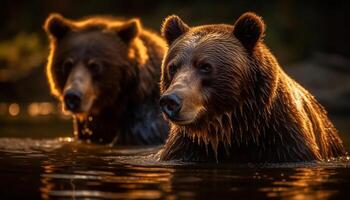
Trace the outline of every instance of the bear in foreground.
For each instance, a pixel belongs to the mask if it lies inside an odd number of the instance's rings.
[[[324,109],[311,94],[287,75],[282,69],[273,55],[265,45],[263,41],[265,26],[262,18],[253,13],[244,13],[233,25],[218,24],[190,27],[177,16],[169,16],[164,22],[161,33],[169,45],[169,49],[163,60],[161,82],[161,94],[160,103],[163,113],[170,123],[171,128],[169,137],[163,149],[158,152],[159,160],[169,160],[176,159],[185,161],[222,162],[242,162],[265,163],[322,160],[345,155],[345,150],[336,130],[328,118]]]
[[[165,41],[159,36],[152,32],[141,27],[139,19],[119,20],[108,17],[92,17],[75,21],[67,19],[58,14],[51,14],[46,20],[44,27],[50,39],[50,53],[47,65],[47,75],[52,92],[61,102],[65,110],[73,115],[74,134],[82,140],[100,143],[107,143],[127,145],[135,145],[162,144],[166,140],[168,127],[161,114],[158,102],[159,98],[159,84],[161,63],[166,47]]]

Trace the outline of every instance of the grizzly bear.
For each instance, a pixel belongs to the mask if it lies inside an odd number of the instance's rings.
[[[157,154],[160,160],[171,160],[176,159],[186,161],[213,162],[235,162],[268,163],[322,160],[344,155],[345,150],[336,130],[328,118],[325,110],[310,93],[287,75],[281,68],[276,59],[263,42],[265,27],[262,18],[253,13],[248,12],[242,15],[233,25],[219,24],[190,27],[177,16],[169,16],[165,20],[161,31],[169,46],[162,65],[160,105],[164,115],[170,123],[171,128],[169,137],[164,147]]]
[[[160,144],[166,140],[168,127],[162,116],[158,103],[159,97],[159,85],[161,61],[166,49],[166,42],[158,35],[142,27],[139,19],[122,20],[109,17],[96,16],[74,21],[65,18],[58,14],[51,14],[46,20],[44,27],[50,39],[50,52],[47,65],[47,75],[51,91],[62,103],[65,110],[71,113],[73,117],[74,134],[81,140],[100,143],[107,143],[127,145]]]

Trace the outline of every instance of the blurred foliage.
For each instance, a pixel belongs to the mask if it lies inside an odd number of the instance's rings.
[[[45,58],[44,57],[45,53],[45,49],[37,33],[30,34],[21,32],[12,39],[3,41],[0,41],[0,81],[11,81],[16,79],[20,77],[24,74],[29,71],[34,67],[40,66]]]
[[[88,0],[82,1],[62,0],[58,1],[54,0],[48,0],[44,1],[38,0],[29,1],[21,0],[16,1],[6,0],[2,0],[0,8],[0,23],[2,27],[0,34],[0,40],[6,40],[11,38],[21,32],[34,32],[39,34],[42,41],[46,41],[45,34],[42,29],[42,25],[46,17],[53,12],[58,12],[69,18],[75,19],[90,15],[110,15],[128,17],[140,17],[146,27],[150,27],[158,31],[165,16],[172,14],[176,14],[180,16],[190,25],[196,25],[212,23],[233,23],[243,12],[250,11],[256,12],[263,17],[267,25],[266,41],[268,45],[282,62],[292,62],[301,59],[310,55],[310,52],[319,51],[343,54],[349,56],[350,50],[345,39],[350,33],[350,27],[345,25],[350,18],[350,14],[348,11],[349,6],[347,1],[322,1],[282,0],[278,1],[272,0],[252,0],[248,1],[242,0],[218,0],[214,1],[206,0],[194,0],[190,1],[180,0],[170,0],[166,1],[156,0]]]

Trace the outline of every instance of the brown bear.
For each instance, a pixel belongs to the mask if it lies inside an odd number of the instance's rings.
[[[345,150],[336,130],[328,118],[324,109],[311,94],[287,75],[282,69],[273,55],[266,46],[263,41],[265,26],[262,18],[253,13],[248,12],[242,15],[233,25],[219,24],[190,27],[177,16],[170,16],[166,18],[162,27],[162,34],[169,46],[168,51],[163,60],[162,66],[160,103],[163,113],[170,123],[171,128],[169,137],[163,149],[157,154],[161,160],[179,159],[184,161],[223,162],[242,162],[265,163],[322,160],[344,155]]]
[[[162,117],[158,103],[159,95],[159,85],[161,61],[166,49],[166,43],[161,37],[149,30],[142,28],[139,19],[122,20],[109,17],[96,16],[74,21],[65,18],[58,14],[51,14],[46,20],[44,27],[50,39],[50,52],[47,65],[47,76],[53,95],[57,97],[63,105],[64,109],[73,115],[74,134],[81,140],[96,142],[128,145],[159,144],[164,143],[167,135],[168,126]]]

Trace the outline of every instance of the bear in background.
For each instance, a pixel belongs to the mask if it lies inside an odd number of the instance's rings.
[[[166,18],[162,27],[162,34],[169,45],[169,49],[163,61],[162,68],[160,105],[165,116],[170,123],[171,129],[169,137],[163,149],[158,152],[159,160],[174,160],[212,162],[242,162],[265,163],[308,161],[315,160],[323,160],[345,155],[345,150],[336,130],[328,118],[325,110],[310,93],[288,76],[282,69],[273,55],[265,45],[263,41],[265,26],[262,18],[253,13],[248,12],[242,15],[233,25],[219,24],[190,27],[177,16],[173,15]]]
[[[60,100],[65,110],[70,112],[73,116],[74,134],[81,140],[107,144],[138,145],[150,145],[163,144],[166,138],[168,127],[161,115],[158,103],[159,95],[159,83],[161,62],[167,45],[160,36],[142,27],[139,19],[121,20],[108,17],[92,17],[75,21],[67,19],[58,14],[51,14],[46,20],[44,27],[49,37],[50,43],[50,52],[47,65],[47,76],[52,94]]]

